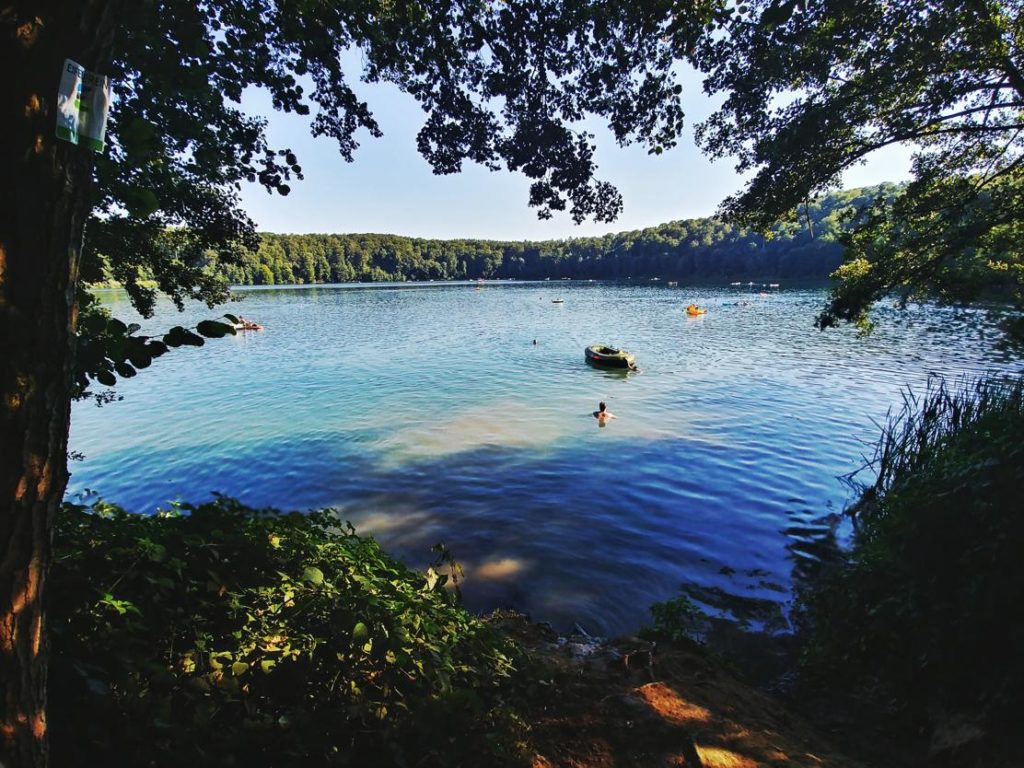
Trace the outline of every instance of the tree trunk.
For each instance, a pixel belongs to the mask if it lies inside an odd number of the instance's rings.
[[[809,203],[809,199],[805,199],[804,206],[805,218],[809,234],[812,240],[815,238],[815,233]]]
[[[65,57],[93,71],[108,71],[118,0],[91,0],[81,3],[35,1],[0,5],[0,112],[5,139],[0,146],[0,764],[5,768],[46,765],[48,753],[45,715],[47,652],[43,606],[44,588],[50,557],[52,521],[67,484],[66,452],[70,412],[70,384],[74,358],[75,295],[80,251],[92,175],[91,152],[55,139],[56,96]]]

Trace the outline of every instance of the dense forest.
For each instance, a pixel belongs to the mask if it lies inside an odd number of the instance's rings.
[[[853,189],[826,195],[798,208],[792,220],[777,223],[767,235],[712,218],[681,220],[646,229],[594,237],[544,241],[432,240],[380,234],[286,235],[264,233],[259,250],[243,252],[238,262],[210,265],[232,283],[257,285],[385,281],[465,279],[542,279],[546,278],[699,280],[720,279],[823,279],[840,264],[844,250],[838,238],[851,215],[880,195],[891,196],[897,185],[887,184],[876,187]]]

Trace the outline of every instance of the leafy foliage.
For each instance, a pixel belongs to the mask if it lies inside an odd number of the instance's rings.
[[[212,251],[222,263],[236,260],[241,246],[257,246],[252,223],[237,205],[242,182],[260,182],[268,191],[286,194],[303,172],[293,151],[269,146],[264,119],[243,113],[239,103],[248,88],[265,89],[278,110],[311,116],[312,134],[334,139],[344,160],[352,160],[360,132],[382,134],[369,108],[353,91],[351,78],[394,83],[414,97],[426,112],[417,147],[438,174],[456,173],[466,160],[522,173],[531,180],[529,201],[543,217],[568,209],[575,220],[612,220],[621,208],[621,195],[608,183],[595,179],[593,135],[581,126],[588,114],[607,122],[619,142],[642,141],[657,153],[676,144],[683,117],[673,65],[679,46],[694,41],[714,14],[717,0],[702,0],[683,9],[668,5],[634,8],[608,2],[547,0],[493,4],[461,0],[312,4],[290,0],[261,0],[251,3],[163,1],[128,6],[121,15],[112,78],[115,94],[108,127],[109,151],[96,159],[97,196],[83,264],[83,278],[95,282],[104,271],[126,286],[141,313],[150,313],[155,290],[142,282],[144,273],[177,302],[187,298],[217,298],[224,289],[204,267]]]
[[[776,222],[767,236],[717,219],[678,220],[647,229],[597,237],[537,242],[509,242],[474,240],[429,240],[387,235],[262,235],[258,250],[243,252],[237,262],[210,266],[234,284],[284,284],[326,282],[496,278],[541,279],[547,278],[638,279],[686,280],[740,278],[824,279],[841,261],[843,249],[839,241],[855,213],[879,197],[892,198],[899,190],[894,184],[833,193],[811,202],[806,211],[814,236],[803,221]]]
[[[386,556],[372,540],[358,537],[330,511],[302,514],[250,509],[222,497],[215,502],[154,517],[135,516],[101,502],[88,509],[68,504],[59,516],[49,618],[53,649],[50,717],[55,765],[105,764],[115,758],[118,765],[452,765],[515,757],[513,744],[501,741],[514,719],[502,701],[521,656],[509,639],[459,607],[457,596],[446,588],[450,558],[430,569],[425,578]]]
[[[704,37],[696,55],[709,92],[725,94],[724,106],[698,129],[699,142],[713,157],[737,156],[739,171],[754,173],[745,190],[724,202],[723,212],[755,227],[765,227],[839,181],[840,174],[877,149],[901,142],[915,146],[914,179],[896,203],[882,202],[860,223],[847,252],[850,265],[836,273],[841,283],[819,323],[824,327],[842,319],[863,322],[871,302],[891,291],[907,296],[925,293],[950,301],[974,300],[991,288],[1002,299],[1009,283],[1015,283],[1017,308],[1024,308],[1020,290],[1021,251],[1016,231],[1024,214],[1018,189],[1024,152],[1024,85],[1021,56],[1024,10],[1016,0],[940,0],[923,4],[914,0],[806,3],[789,0],[753,0],[731,18],[727,34]]]
[[[653,604],[650,609],[652,619],[652,623],[649,627],[645,627],[642,632],[643,636],[663,639],[675,642],[693,641],[699,634],[702,617],[700,609],[687,596],[679,596],[665,601]]]
[[[153,360],[165,354],[169,349],[184,346],[203,346],[205,338],[217,338],[235,334],[234,324],[239,321],[234,315],[223,315],[228,322],[205,320],[197,324],[196,332],[177,325],[158,337],[137,334],[141,327],[135,323],[128,325],[113,317],[88,291],[79,291],[77,328],[79,336],[73,394],[77,399],[95,394],[88,390],[92,381],[108,387],[114,386],[119,378],[130,378],[136,376],[138,370],[149,367]],[[101,395],[98,402],[104,399]]]
[[[873,302],[889,293],[897,293],[899,303],[931,297],[950,303],[987,301],[1000,316],[1010,342],[1024,342],[1021,313],[1024,308],[1024,252],[1020,248],[1024,218],[1024,188],[1014,174],[977,191],[977,179],[958,177],[911,184],[905,193],[888,200],[878,200],[864,215],[865,225],[852,230],[842,238],[847,247],[847,260],[834,275],[840,280],[833,292],[829,307],[819,316],[818,325],[826,328],[842,320],[856,323],[866,330],[872,327],[866,310]]]
[[[802,598],[812,632],[807,654],[807,672],[824,677],[829,687],[853,686],[874,705],[891,709],[914,733],[947,715],[983,716],[993,731],[1016,727],[1024,685],[1024,563],[1019,556],[1024,546],[1024,519],[1018,497],[1024,480],[1024,381],[982,380],[951,391],[941,384],[920,398],[908,397],[903,408],[887,425],[872,463],[876,478],[852,510],[857,526],[850,556]]]

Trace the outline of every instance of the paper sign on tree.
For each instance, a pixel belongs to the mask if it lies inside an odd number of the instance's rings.
[[[80,144],[96,152],[103,151],[107,117],[110,101],[110,81],[108,77],[87,71],[74,61],[66,58],[58,93],[58,110],[56,130],[57,137],[75,144]]]

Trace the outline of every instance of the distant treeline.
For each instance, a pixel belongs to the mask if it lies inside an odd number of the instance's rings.
[[[238,262],[210,265],[234,284],[272,285],[361,281],[387,281],[495,278],[536,279],[553,278],[698,280],[736,278],[823,279],[841,263],[842,248],[837,239],[847,214],[882,194],[894,194],[896,184],[836,192],[801,206],[794,221],[780,222],[767,236],[711,218],[676,221],[641,230],[596,237],[545,241],[434,240],[375,234],[319,235],[263,234],[260,249],[244,253]]]

